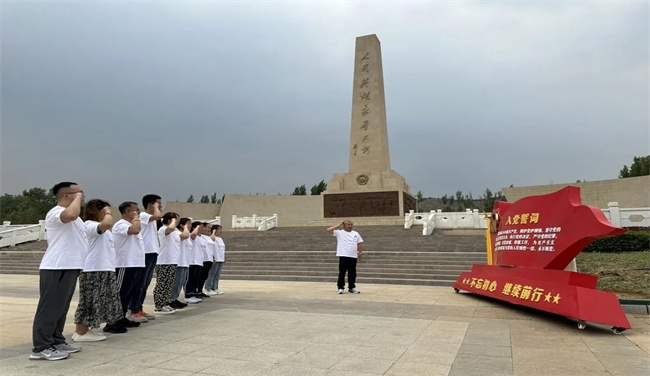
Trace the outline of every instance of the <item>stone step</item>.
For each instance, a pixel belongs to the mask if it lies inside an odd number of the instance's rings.
[[[409,285],[447,286],[452,286],[456,279],[451,280],[443,279],[402,279],[380,278],[367,278],[359,277],[357,280],[357,285],[368,284],[386,284]],[[278,281],[290,281],[313,282],[319,282],[332,283],[334,287],[337,281],[337,277],[320,277],[298,276],[289,275],[281,276],[251,275],[231,275],[229,276],[223,276],[223,280],[255,280]],[[362,291],[361,287],[358,288]]]
[[[417,273],[411,272],[406,273],[404,270],[395,269],[391,270],[383,269],[373,269],[357,268],[357,273],[359,276],[407,279],[425,279],[433,276],[454,278],[458,277],[459,273],[455,271],[449,272],[433,271],[429,272],[421,271]],[[279,275],[316,276],[324,276],[337,275],[338,271],[335,267],[328,270],[287,270],[279,268],[274,270],[262,269],[240,270],[224,269],[221,275]]]

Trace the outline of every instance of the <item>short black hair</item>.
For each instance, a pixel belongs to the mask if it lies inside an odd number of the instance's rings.
[[[54,196],[56,196],[58,199],[58,194],[62,188],[66,188],[70,187],[74,185],[78,185],[77,183],[73,182],[61,182],[57,184],[52,188],[52,189]]]
[[[149,204],[153,204],[156,203],[157,200],[161,200],[161,197],[158,195],[152,194],[148,194],[144,196],[143,195],[142,202],[143,206],[145,209],[147,208]]]
[[[222,226],[217,224],[211,226],[211,230],[213,231],[220,230],[218,229],[222,228]]]
[[[192,231],[197,227],[202,225],[203,224],[199,221],[194,221],[196,222],[192,222],[191,227],[191,231]]]
[[[133,205],[136,205],[137,207],[137,203],[135,202],[130,202],[126,201],[128,202],[123,202],[123,203],[119,205],[119,210],[121,214],[125,214],[129,208]]]

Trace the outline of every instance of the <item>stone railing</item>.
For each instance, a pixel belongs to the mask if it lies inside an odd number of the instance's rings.
[[[408,229],[414,225],[423,225],[423,235],[431,235],[434,228],[443,229],[483,229],[487,228],[487,218],[491,215],[488,213],[479,213],[478,209],[466,209],[466,212],[443,212],[439,210],[426,213],[416,213],[411,211],[405,215],[405,223],[404,227]],[[613,225],[621,227],[650,227],[650,208],[619,208],[617,202],[610,202],[607,209],[602,209],[605,216]]]
[[[232,216],[232,229],[237,229],[256,228],[260,231],[266,231],[278,226],[278,215],[274,214],[268,217],[260,216],[253,214],[252,217],[238,217],[235,215]]]
[[[217,216],[213,219],[194,219],[191,217],[186,217],[189,218],[192,222],[196,221],[209,223],[207,224],[211,225],[221,225],[221,217],[219,216]]]
[[[47,234],[45,230],[45,221],[40,219],[39,224],[31,225],[11,225],[11,222],[5,221],[0,227],[0,248],[4,247],[13,246],[23,243],[33,241],[39,241],[47,239]]]

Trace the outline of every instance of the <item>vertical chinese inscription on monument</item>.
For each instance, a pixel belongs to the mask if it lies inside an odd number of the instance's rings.
[[[371,93],[369,85],[370,83],[370,72],[368,60],[370,59],[370,52],[366,52],[361,59],[360,63],[361,64],[361,71],[362,75],[359,86],[360,89],[366,89],[366,91],[362,91],[360,95],[360,100],[366,102],[371,101]],[[363,155],[370,155],[370,146],[365,144],[369,142],[369,137],[367,134],[369,126],[369,120],[363,120],[360,129],[364,131],[363,137],[360,143],[360,148]],[[364,103],[361,112],[362,117],[370,116],[370,108],[368,103]],[[358,142],[354,147],[354,151],[353,156],[357,155]]]

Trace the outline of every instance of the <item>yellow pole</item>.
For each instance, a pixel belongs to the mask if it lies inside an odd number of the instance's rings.
[[[492,248],[492,243],[491,239],[492,235],[491,230],[491,218],[490,218],[486,216],[487,222],[487,227],[485,235],[486,239],[487,261],[488,266],[489,265],[493,265],[494,264]]]

